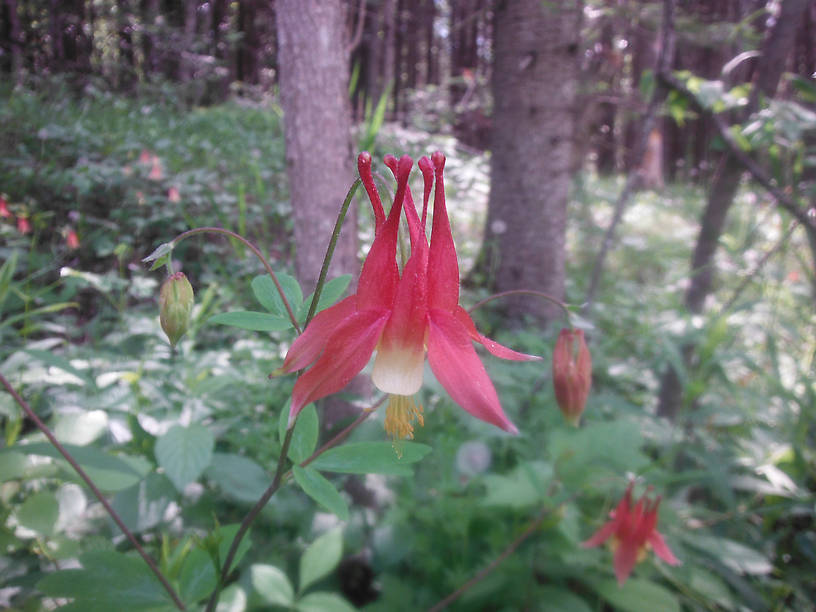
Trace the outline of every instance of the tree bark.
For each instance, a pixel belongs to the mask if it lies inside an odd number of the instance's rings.
[[[345,50],[343,9],[340,0],[281,0],[276,4],[280,96],[283,109],[287,166],[294,223],[296,273],[306,293],[314,288],[338,212],[353,178],[353,158],[351,149],[350,108],[347,94],[348,60]],[[360,270],[356,255],[356,215],[351,207],[332,262],[331,274],[356,273]]]
[[[721,160],[708,195],[707,203],[701,221],[700,231],[691,261],[691,280],[685,294],[685,305],[690,312],[697,314],[703,311],[706,299],[712,290],[714,279],[713,258],[744,169],[741,163],[727,152]],[[782,4],[778,18],[764,40],[751,98],[744,113],[744,118],[756,111],[759,106],[759,96],[773,97],[785,66],[785,60],[793,46],[797,25],[807,5],[807,0],[786,0]],[[662,375],[657,414],[675,420],[683,404],[683,385],[678,372],[670,365]],[[685,365],[690,367],[694,358],[694,346],[687,345],[682,348]]]
[[[2,0],[0,7],[0,14],[2,14],[2,26],[0,33],[0,45],[3,49],[2,66],[1,70],[11,77],[12,81],[17,82],[20,77],[23,62],[22,49],[22,32],[18,13],[17,0]]]
[[[581,2],[542,3],[538,0],[515,0],[496,3],[494,17],[494,59],[492,83],[494,102],[492,130],[491,185],[484,241],[478,271],[487,273],[488,286],[497,291],[525,288],[543,291],[556,298],[564,297],[564,282],[566,211],[569,187],[579,49]],[[531,315],[542,324],[557,313],[548,302],[521,297],[506,300],[507,313],[520,323],[523,315]]]

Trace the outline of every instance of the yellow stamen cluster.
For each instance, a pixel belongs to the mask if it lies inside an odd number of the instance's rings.
[[[412,396],[394,395],[390,395],[388,404],[386,410],[385,429],[388,434],[396,444],[399,440],[408,439],[413,439],[413,435],[414,429],[413,424],[415,420],[420,426],[424,426],[423,409],[421,405],[417,405]]]

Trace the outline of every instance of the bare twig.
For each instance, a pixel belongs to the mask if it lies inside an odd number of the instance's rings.
[[[798,205],[780,189],[762,167],[739,146],[731,134],[729,126],[722,117],[703,106],[694,94],[678,79],[668,71],[658,73],[658,79],[671,88],[686,96],[696,109],[705,114],[712,119],[719,135],[723,140],[728,148],[730,154],[737,159],[758,183],[767,190],[780,206],[790,213],[810,233],[816,233],[816,217],[811,217],[809,210]]]
[[[178,610],[186,610],[185,606],[156,563],[144,549],[134,535],[125,525],[120,517],[90,477],[69,452],[56,438],[49,428],[39,417],[28,404],[17,392],[6,378],[0,373],[0,382],[7,391],[49,441],[72,467],[93,493],[151,570],[173,601]]]

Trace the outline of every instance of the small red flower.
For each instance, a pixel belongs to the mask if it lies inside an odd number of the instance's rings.
[[[74,229],[70,229],[67,233],[66,238],[66,245],[68,249],[73,250],[79,248],[80,242],[77,233]]]
[[[13,215],[8,208],[8,204],[6,200],[0,195],[0,218],[9,218],[13,217]]]
[[[564,329],[559,333],[553,353],[552,369],[554,390],[557,402],[562,413],[569,423],[577,426],[585,407],[591,385],[591,357],[584,338],[584,330],[576,329]]]
[[[481,343],[494,355],[509,360],[530,360],[539,358],[513,351],[479,334],[467,312],[459,305],[459,269],[445,203],[443,175],[445,156],[437,151],[431,158],[423,157],[418,164],[424,179],[424,195],[420,220],[407,183],[414,161],[407,155],[398,160],[390,155],[385,160],[397,180],[397,191],[387,218],[374,183],[369,153],[361,153],[358,159],[358,169],[373,208],[375,219],[375,238],[360,275],[357,293],[317,315],[288,351],[282,370],[291,373],[313,364],[295,383],[290,412],[290,424],[303,406],[341,390],[365,366],[376,349],[372,380],[375,386],[392,397],[386,412],[386,429],[394,438],[411,437],[414,419],[422,423],[422,410],[410,398],[421,388],[426,351],[432,371],[455,402],[475,417],[513,433],[518,431],[504,413],[493,385],[472,345],[472,340]],[[400,274],[396,260],[398,229],[403,208],[407,217],[412,254]],[[425,235],[429,199],[435,181],[434,210],[430,244]]]
[[[612,538],[611,546],[614,552],[613,564],[618,582],[621,586],[628,578],[636,564],[644,559],[650,547],[656,555],[670,565],[677,565],[681,563],[670,550],[663,537],[657,530],[658,510],[661,498],[651,500],[644,494],[632,508],[632,493],[633,483],[630,483],[623,498],[615,510],[610,512],[611,520],[604,525],[590,538],[581,544],[586,548],[597,547]]]
[[[30,222],[27,217],[17,217],[17,227],[18,231],[22,234],[29,234],[32,230]]]

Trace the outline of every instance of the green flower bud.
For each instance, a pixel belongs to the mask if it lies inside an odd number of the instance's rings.
[[[175,346],[178,341],[187,331],[194,302],[194,294],[193,289],[185,275],[181,272],[177,272],[166,279],[161,288],[159,297],[160,313],[160,323],[170,342],[171,346]]]

